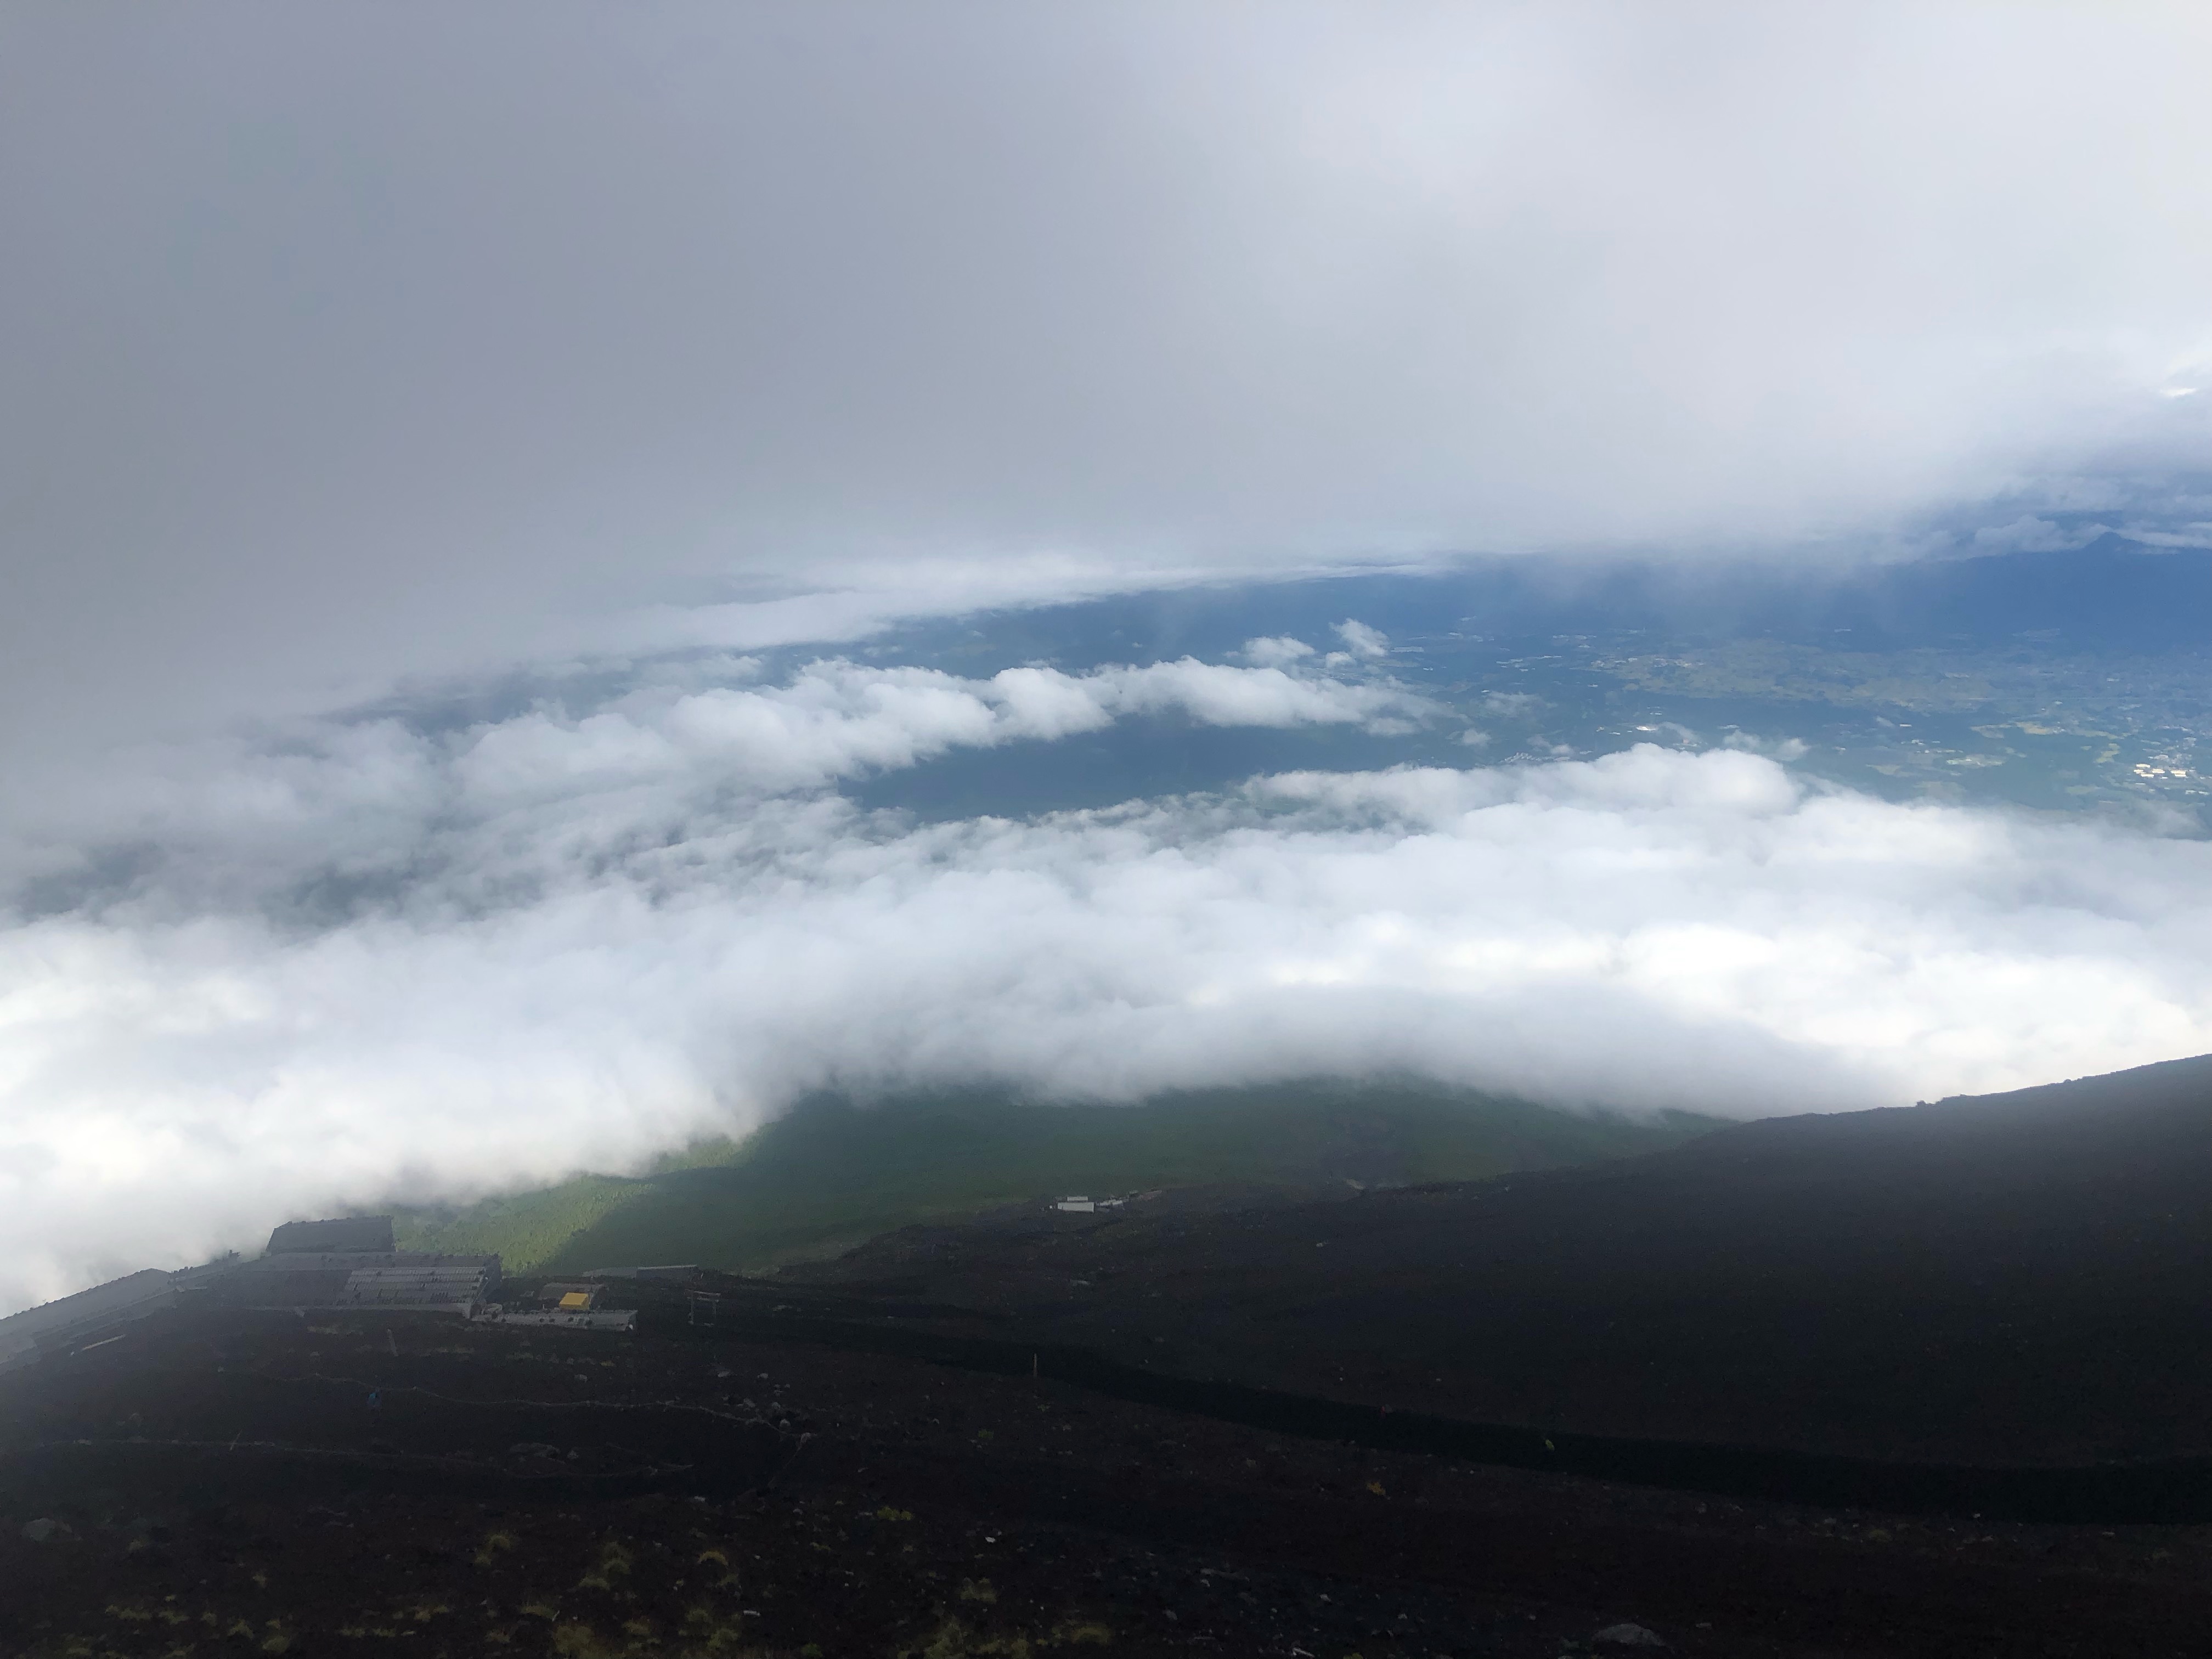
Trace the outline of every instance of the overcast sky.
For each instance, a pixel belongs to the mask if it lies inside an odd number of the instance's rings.
[[[2161,393],[2202,382],[2212,356],[2212,14],[2202,6],[995,4],[21,4],[0,15],[0,720],[16,744],[110,737],[252,708],[306,708],[394,674],[591,643],[611,611],[858,580],[913,608],[1226,566],[1267,568],[1465,549],[1835,547],[1936,508],[2124,457],[2172,459],[2207,433]]]
[[[810,1085],[997,1077],[1058,1096],[1399,1065],[1566,1103],[1776,1110],[2005,1086],[2212,1047],[2212,875],[2204,842],[1813,791],[1775,756],[1644,752],[1592,764],[1256,781],[1241,793],[1040,821],[920,826],[854,809],[838,784],[937,757],[1164,716],[1227,728],[1418,725],[1439,717],[1359,628],[1213,660],[973,680],[868,665],[836,643],[910,617],[1182,582],[1510,554],[1837,561],[2046,543],[2059,508],[2115,514],[2168,543],[2212,544],[2203,483],[2212,379],[2212,9],[2184,5],[680,4],[56,4],[0,8],[0,1306],[148,1261],[179,1261],[318,1206],[486,1191],[746,1127]],[[594,695],[446,730],[340,714],[418,676],[485,685],[514,665],[627,654],[633,666]],[[685,667],[657,648],[830,641],[787,671],[733,653]]]

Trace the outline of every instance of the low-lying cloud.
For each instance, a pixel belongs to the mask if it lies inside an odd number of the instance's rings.
[[[116,1266],[191,1258],[295,1214],[398,1196],[458,1195],[641,1160],[695,1136],[745,1128],[808,1089],[1000,1080],[1048,1097],[1127,1099],[1171,1086],[1404,1069],[1572,1105],[1759,1113],[1850,1107],[2021,1085],[2212,1048],[2212,848],[2087,823],[1878,800],[1812,785],[1765,756],[1640,748],[1590,763],[1260,777],[1220,794],[1137,801],[1108,811],[922,825],[840,796],[836,782],[975,745],[1040,744],[1129,718],[1255,725],[1433,719],[1423,700],[1386,678],[1341,678],[1278,650],[1289,669],[1181,662],[1079,675],[1025,667],[984,679],[825,659],[772,679],[749,661],[716,665],[719,684],[651,677],[583,709],[538,708],[455,730],[353,720],[143,771],[129,793],[80,802],[11,878],[26,907],[0,934],[3,1302],[52,1293]]]

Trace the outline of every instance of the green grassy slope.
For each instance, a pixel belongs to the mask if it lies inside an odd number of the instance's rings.
[[[983,1093],[930,1096],[862,1109],[835,1097],[812,1100],[739,1143],[714,1142],[637,1179],[592,1176],[458,1212],[417,1211],[398,1218],[403,1248],[498,1251],[511,1272],[683,1261],[745,1270],[833,1252],[896,1227],[1067,1192],[1103,1193],[1221,1182],[1296,1186],[1352,1180],[1368,1184],[1467,1179],[1660,1150],[1717,1127],[1717,1121],[1681,1113],[1653,1121],[1569,1114],[1514,1100],[1408,1083],[1315,1083],[1185,1093],[1128,1107],[1033,1105]]]

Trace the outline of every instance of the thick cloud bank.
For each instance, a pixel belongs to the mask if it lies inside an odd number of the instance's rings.
[[[183,1260],[302,1212],[623,1166],[696,1134],[744,1127],[806,1088],[1002,1079],[1048,1096],[1126,1098],[1165,1086],[1401,1067],[1567,1103],[1757,1113],[1863,1105],[2023,1084],[2212,1048],[2212,848],[2112,829],[1818,791],[1758,755],[1638,749],[1589,763],[1267,776],[1231,792],[1022,822],[986,818],[928,826],[854,806],[833,782],[969,745],[1031,745],[1127,718],[1255,725],[1428,720],[1433,711],[1390,680],[1309,669],[1279,641],[1253,642],[1244,668],[1185,662],[1077,676],[1025,668],[984,680],[825,660],[769,684],[748,661],[671,670],[579,711],[548,707],[457,729],[359,720],[142,770],[129,793],[70,803],[46,854],[10,872],[24,908],[0,936],[0,1236],[11,1304],[129,1262]]]
[[[188,8],[15,5],[0,13],[0,483],[9,605],[0,608],[0,737],[130,733],[149,720],[339,702],[330,684],[530,656],[611,609],[857,586],[942,612],[1006,595],[1127,590],[1196,570],[1255,572],[1482,549],[1850,547],[1921,512],[2004,497],[2003,526],[2065,507],[2133,508],[2163,469],[2203,466],[2212,360],[2203,299],[2212,277],[2212,12],[2203,5],[1670,4],[722,3],[271,6],[204,0]]]

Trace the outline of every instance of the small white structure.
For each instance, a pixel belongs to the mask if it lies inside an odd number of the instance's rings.
[[[592,1309],[569,1310],[558,1307],[539,1310],[507,1310],[495,1303],[478,1309],[473,1317],[479,1322],[506,1325],[635,1332],[637,1316],[635,1310]]]
[[[1085,1195],[1067,1195],[1054,1200],[1051,1207],[1059,1212],[1076,1213],[1092,1213],[1098,1211],[1123,1206],[1127,1201],[1125,1197],[1092,1197]]]
[[[600,1308],[599,1304],[605,1286],[594,1281],[551,1281],[540,1287],[538,1307],[508,1309],[496,1304],[483,1305],[474,1316],[482,1322],[511,1325],[632,1332],[635,1329],[637,1310]]]

